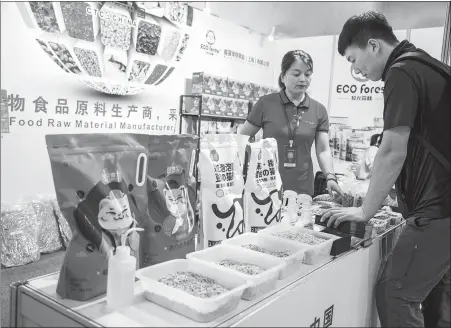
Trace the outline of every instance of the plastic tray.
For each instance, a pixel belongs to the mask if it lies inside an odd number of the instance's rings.
[[[332,256],[330,254],[334,240],[340,239],[340,237],[329,234],[307,229],[301,227],[288,225],[286,224],[280,223],[278,224],[260,231],[258,232],[266,235],[270,235],[274,237],[288,242],[297,245],[301,244],[306,246],[306,249],[303,261],[306,264],[313,265],[319,263]],[[297,233],[308,233],[320,238],[326,239],[326,241],[320,244],[316,245],[310,245],[272,235],[272,233],[282,232],[288,230]]]
[[[246,249],[242,248],[238,252],[236,247],[225,245],[219,245],[200,251],[187,254],[187,259],[197,263],[206,263],[206,264],[216,268],[220,268],[237,277],[246,279],[251,284],[245,290],[242,297],[245,300],[252,300],[259,296],[264,294],[275,288],[280,272],[285,266],[284,261],[275,257]],[[216,262],[227,259],[244,262],[262,267],[268,270],[254,276],[248,275],[225,267],[215,263]]]
[[[183,259],[166,262],[141,269],[136,272],[136,275],[141,281],[145,296],[148,300],[185,316],[199,322],[208,322],[213,320],[230,311],[234,310],[238,305],[244,291],[249,285],[246,279],[228,274],[227,270],[222,270],[218,268],[190,261]],[[157,281],[162,277],[166,275],[179,271],[187,271],[199,274],[212,279],[231,290],[223,294],[209,298],[200,298],[176,288],[168,286]]]
[[[276,251],[289,250],[292,254],[289,256],[281,258],[268,254],[266,255],[280,259],[285,262],[285,267],[280,272],[279,279],[284,279],[294,273],[299,271],[303,265],[303,260],[307,247],[301,243],[294,244],[273,236],[263,234],[249,233],[244,233],[244,234],[222,241],[222,244],[228,245],[242,249],[243,249],[242,245],[253,244],[271,251]],[[252,252],[256,252],[260,254],[265,254],[260,252],[251,250]]]

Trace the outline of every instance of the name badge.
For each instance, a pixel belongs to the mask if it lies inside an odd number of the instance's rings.
[[[291,168],[295,168],[296,166],[297,153],[297,149],[296,148],[289,145],[285,145],[284,158],[284,167]]]

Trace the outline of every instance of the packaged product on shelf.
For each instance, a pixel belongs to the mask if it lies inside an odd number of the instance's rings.
[[[37,218],[39,225],[38,233],[37,237],[38,246],[41,253],[51,253],[57,251],[63,247],[59,226],[55,212],[52,204],[51,197],[41,195],[31,200],[30,203],[33,208]]]
[[[247,100],[236,100],[237,108],[237,116],[240,117],[247,117],[249,108],[248,110],[249,101]]]
[[[138,225],[146,230],[142,233],[145,237],[141,241],[140,253],[141,267],[144,267],[174,259],[184,259],[186,254],[195,251],[194,237],[197,233],[197,225],[195,221],[196,187],[195,172],[195,164],[197,144],[197,137],[189,135],[153,135],[148,137],[148,148],[149,156],[147,174],[147,188],[149,217],[142,217],[143,221],[138,221]]]
[[[119,244],[122,234],[132,227],[137,227],[137,221],[143,222],[147,216],[146,173],[147,167],[146,163],[148,151],[143,145],[148,138],[144,135],[118,134],[102,134],[47,135],[46,140],[59,207],[72,229],[73,237],[66,251],[57,286],[57,293],[62,299],[67,298],[79,301],[85,301],[102,294],[106,292],[108,260]],[[139,234],[135,231],[128,236],[126,243],[130,247],[133,256],[139,258]]]
[[[269,92],[269,88],[265,86],[257,85],[259,86],[254,87],[254,98],[257,100],[263,96],[268,94]]]
[[[347,141],[349,136],[352,134],[352,129],[348,127],[344,126],[340,128],[340,150],[339,159],[342,160],[346,160]]]
[[[60,2],[61,9],[67,31],[69,36],[76,39],[94,42],[99,34],[99,18],[93,13],[101,8],[100,7],[98,2],[88,2],[82,1],[78,2],[73,1],[69,2]]]
[[[89,76],[98,77],[102,77],[104,69],[103,64],[103,50],[101,45],[95,43],[83,41],[78,41],[74,46],[74,52],[80,64],[83,69]]]
[[[232,79],[228,79],[227,82],[227,96],[231,98],[238,98],[239,94],[238,81]]]
[[[63,16],[57,2],[43,1],[29,1],[28,4],[30,9],[32,13],[32,16],[37,25],[42,31],[50,33],[58,33],[56,34],[64,33],[66,29],[65,26]]]
[[[124,7],[113,2],[106,2],[105,1],[101,9],[100,18],[101,43],[106,47],[110,47],[125,51],[129,49],[131,40],[132,27],[126,22],[131,22],[132,18],[129,11]],[[117,19],[113,19],[114,16]]]
[[[243,91],[242,91],[244,95],[246,100],[254,100],[253,93],[254,86],[253,83],[251,83],[245,82],[243,85]]]
[[[40,254],[37,238],[39,230],[39,222],[35,212],[30,203],[21,201],[17,204],[8,204],[2,202],[1,207],[0,241],[1,247],[1,262],[2,266],[9,267],[24,265],[39,260]]]
[[[234,100],[229,98],[223,98],[225,109],[225,111],[223,115],[228,116],[234,116],[234,114],[232,110],[232,105]]]
[[[281,216],[280,212],[282,203],[282,183],[278,168],[277,141],[272,138],[268,138],[249,144],[247,150],[249,160],[247,164],[247,171],[244,196],[243,196],[245,219],[246,232],[256,232],[269,226],[280,222]]]
[[[216,105],[215,96],[209,95],[203,95],[202,98],[202,113],[207,114],[215,114],[216,112]]]
[[[222,240],[231,238],[244,232],[244,222],[242,202],[243,185],[242,170],[242,161],[239,156],[239,149],[234,135],[229,134],[221,135],[206,135],[201,140],[198,168],[202,172],[200,189],[201,209],[201,239],[204,248],[213,246],[221,242]]]
[[[227,86],[227,79],[216,76],[203,72],[195,72],[192,76],[192,94],[201,94],[222,95],[222,91],[224,88],[224,82]]]
[[[238,81],[237,84],[238,89],[238,93],[237,98],[244,100],[248,99],[247,98],[246,93],[248,90],[248,88],[246,86],[246,82],[244,82]]]
[[[184,100],[184,105],[182,108],[183,113],[196,114],[200,113],[199,112],[200,104],[200,98],[198,97],[185,97]]]

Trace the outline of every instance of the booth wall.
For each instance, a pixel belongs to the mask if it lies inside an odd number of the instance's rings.
[[[2,201],[14,202],[23,197],[32,197],[38,194],[54,194],[54,188],[51,169],[45,142],[45,135],[67,133],[109,133],[124,132],[148,134],[171,134],[178,133],[178,116],[179,96],[185,92],[185,79],[191,78],[193,72],[202,71],[221,76],[268,85],[272,85],[273,77],[273,69],[271,61],[266,54],[261,35],[249,33],[247,29],[195,10],[193,24],[189,31],[191,38],[181,64],[166,81],[156,87],[152,87],[138,95],[128,96],[117,96],[100,93],[82,84],[75,75],[66,73],[52,61],[35,40],[39,33],[27,27],[15,2],[1,2],[1,89],[9,96],[13,95],[14,101],[10,99],[8,109],[9,133],[2,133],[1,144],[1,189]],[[224,50],[230,50],[268,62],[267,67],[224,57]],[[207,43],[206,39],[207,31],[212,31],[215,36],[212,46],[220,51],[213,56],[200,48]],[[64,115],[56,113],[57,99],[66,100],[69,113]],[[95,115],[95,103],[105,104],[106,116]],[[40,97],[46,101],[46,112],[38,111],[36,100]],[[76,127],[76,120],[85,122],[89,125],[96,122],[104,125],[97,127]],[[86,104],[87,115],[80,115],[76,108],[82,104]],[[121,122],[132,125],[121,128]],[[118,107],[122,117],[112,117],[117,115]],[[23,98],[23,107],[19,99]]]

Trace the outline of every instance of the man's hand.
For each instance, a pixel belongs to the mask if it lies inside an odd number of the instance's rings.
[[[328,218],[327,227],[334,226],[335,229],[339,224],[346,221],[363,222],[369,221],[364,217],[363,208],[361,207],[358,208],[354,207],[344,208],[331,209],[322,214],[321,222],[325,222]]]

